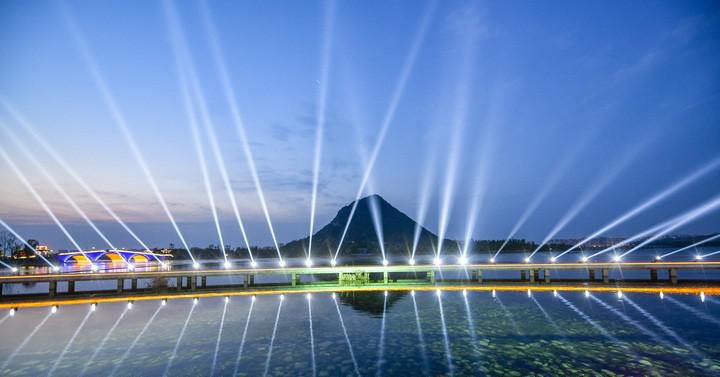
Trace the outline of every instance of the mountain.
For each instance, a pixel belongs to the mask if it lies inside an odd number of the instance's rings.
[[[375,204],[382,226],[386,256],[408,256],[412,250],[413,238],[417,223],[412,219],[389,203],[379,195],[370,195],[357,201],[357,206],[339,254],[340,256],[361,255],[381,255],[377,236],[373,222],[371,205]],[[320,229],[313,236],[313,255],[319,256],[334,255],[354,202],[340,209],[331,222]],[[416,255],[430,255],[433,251],[433,246],[437,244],[438,237],[422,226]],[[289,242],[282,247],[282,255],[299,257],[304,256],[308,246],[309,237]],[[455,247],[455,241],[446,240],[447,250]]]

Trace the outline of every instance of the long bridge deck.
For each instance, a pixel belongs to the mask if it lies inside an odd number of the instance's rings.
[[[7,275],[0,276],[0,293],[3,286],[18,285],[48,284],[47,292],[28,294],[0,294],[0,306],[39,301],[65,299],[70,300],[115,297],[150,296],[179,296],[205,294],[242,294],[265,291],[300,290],[342,290],[347,288],[388,289],[395,287],[411,287],[430,289],[435,286],[457,285],[459,280],[465,287],[510,286],[527,286],[536,289],[576,286],[615,289],[621,286],[629,289],[653,287],[700,287],[720,289],[720,280],[706,280],[678,281],[678,271],[685,270],[703,271],[712,270],[720,271],[720,262],[671,262],[658,261],[654,262],[486,264],[458,265],[419,265],[308,267],[216,269],[142,271],[118,271],[87,273],[55,273],[49,274]],[[107,289],[76,290],[76,282],[90,282],[117,281]],[[611,279],[611,271],[644,271],[648,274],[639,279]],[[483,274],[490,271],[509,271],[518,273],[514,279],[489,279]],[[234,277],[231,284],[207,285],[208,277]],[[575,271],[581,278],[565,279],[552,278],[561,271]],[[257,277],[274,277],[272,282],[256,283]],[[144,287],[138,286],[138,281],[163,282]],[[442,276],[462,272],[461,279]],[[58,291],[58,283],[67,283],[65,291]],[[314,282],[301,281],[302,276],[316,278]],[[667,272],[667,278],[659,279],[659,271]]]

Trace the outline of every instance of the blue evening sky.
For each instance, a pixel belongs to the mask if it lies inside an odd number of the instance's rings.
[[[475,238],[504,239],[539,195],[542,199],[515,236],[541,241],[574,204],[601,186],[585,207],[555,237],[585,236],[673,183],[720,156],[720,8],[717,1],[440,1],[436,3],[414,1],[336,1],[333,11],[327,1],[210,1],[209,5],[279,241],[285,242],[308,235],[319,89],[327,84],[326,120],[319,183],[317,229],[327,223],[341,206],[353,201],[365,168],[363,153],[372,150],[402,72],[407,65],[410,74],[371,175],[372,190],[409,215],[416,217],[424,177],[432,173],[426,226],[437,232],[442,204],[449,204],[447,236],[463,238],[469,211],[478,213],[472,233]],[[218,243],[182,100],[165,9],[161,1],[0,1],[0,97],[16,109],[50,142],[106,202],[153,247],[179,242],[95,84],[68,23],[76,22],[190,245]],[[271,239],[213,59],[199,2],[175,2],[236,194],[253,245],[271,245]],[[64,249],[71,246],[5,162],[1,160],[0,217],[28,236]],[[699,205],[720,193],[720,168],[714,170],[607,235],[629,236]],[[119,246],[138,247],[5,110],[0,108],[0,122],[18,135],[79,204]],[[4,133],[0,143],[83,246],[105,246]],[[203,141],[226,242],[238,247],[242,240],[208,142]],[[720,216],[716,210],[676,231],[681,234],[720,231]],[[327,81],[322,81],[323,32],[331,29]],[[421,38],[415,61],[406,63],[415,39]],[[418,36],[425,13],[430,17],[424,34]],[[447,186],[450,201],[442,200]],[[332,13],[332,29],[325,27]],[[483,198],[472,208],[473,197]]]

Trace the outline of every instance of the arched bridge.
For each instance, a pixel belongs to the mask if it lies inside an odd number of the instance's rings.
[[[117,262],[123,262],[125,261],[139,263],[146,262],[157,259],[162,261],[173,256],[169,254],[155,253],[148,251],[114,250],[89,250],[82,252],[76,251],[59,253],[58,258],[61,263],[91,263],[100,261]]]

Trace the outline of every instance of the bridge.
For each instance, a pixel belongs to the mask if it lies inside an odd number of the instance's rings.
[[[536,289],[553,289],[570,286],[605,289],[644,289],[649,288],[676,289],[689,287],[719,290],[720,280],[683,280],[678,278],[679,271],[720,272],[720,262],[657,262],[589,263],[532,263],[452,265],[379,266],[375,265],[361,266],[264,268],[210,269],[185,270],[179,269],[168,269],[156,271],[123,271],[6,275],[0,276],[0,306],[21,303],[30,303],[49,299],[56,300],[95,299],[111,297],[158,296],[162,297],[218,293],[229,294],[245,294],[265,291],[323,289],[332,290],[355,289],[391,289],[410,286],[427,289],[461,283],[464,287],[515,286],[532,287]],[[46,293],[24,294],[5,294],[3,286],[47,283],[48,289]],[[96,284],[83,284],[94,288],[87,290],[76,290],[77,282],[106,282],[104,289],[98,289]],[[488,271],[502,271],[515,276],[508,279],[486,278]],[[230,281],[222,284],[208,284],[208,277],[226,277]],[[576,278],[560,278],[556,276],[565,271],[575,271]],[[621,275],[631,271],[641,278],[630,279]],[[59,283],[63,283],[64,290],[58,290]],[[450,278],[453,273],[461,278]]]
[[[158,260],[163,261],[167,258],[172,258],[171,254],[155,253],[148,250],[144,251],[122,250],[107,250],[98,249],[86,251],[64,252],[58,254],[58,260],[62,263],[92,263],[104,260],[111,262],[129,262],[140,263],[147,262],[151,260]]]

